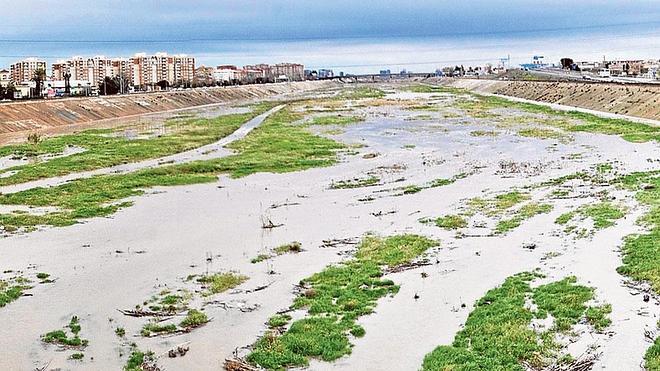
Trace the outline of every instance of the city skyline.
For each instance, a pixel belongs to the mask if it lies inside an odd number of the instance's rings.
[[[386,1],[351,4],[345,1],[334,2],[332,7],[310,7],[299,1],[274,1],[264,5],[251,1],[241,3],[200,1],[193,6],[171,2],[129,4],[117,10],[111,1],[101,1],[92,5],[79,1],[66,1],[57,5],[26,1],[9,9],[6,15],[12,21],[2,25],[0,65],[5,66],[17,59],[31,56],[42,57],[50,63],[76,55],[129,56],[137,52],[153,53],[165,50],[172,54],[189,54],[196,58],[199,65],[273,63],[285,60],[297,61],[311,68],[336,68],[351,73],[373,72],[381,68],[420,70],[431,70],[443,64],[478,62],[483,64],[511,54],[512,63],[525,63],[533,54],[543,54],[553,61],[565,56],[583,59],[650,58],[660,54],[660,15],[658,1],[628,2],[617,1],[604,4],[592,1],[569,5],[566,1],[523,8],[521,1],[513,1],[504,6],[480,1],[463,3],[421,1],[411,5]],[[185,17],[176,16],[186,5],[190,8]],[[139,20],[125,14],[148,14]]]

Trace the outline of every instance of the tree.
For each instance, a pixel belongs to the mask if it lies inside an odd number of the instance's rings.
[[[13,82],[10,82],[4,91],[4,98],[13,100],[14,98],[14,94],[16,90],[15,85],[14,86]]]
[[[120,87],[119,83],[120,83],[118,78],[113,78],[106,76],[103,81],[104,82],[99,83],[99,90],[100,94],[107,95],[115,95],[119,93]]]
[[[46,73],[44,69],[40,68],[34,71],[33,76],[31,80],[35,82],[35,91],[37,97],[41,97],[42,93],[42,89],[43,81],[44,81],[46,77]]]
[[[166,90],[169,86],[169,82],[166,80],[160,80],[156,85],[160,87],[161,90]]]

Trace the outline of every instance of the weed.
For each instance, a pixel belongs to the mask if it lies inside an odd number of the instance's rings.
[[[366,178],[358,178],[333,182],[330,187],[332,189],[350,189],[374,186],[378,185],[380,182],[380,178],[373,176]]]
[[[423,188],[419,186],[413,185],[412,185],[405,187],[403,190],[403,194],[414,194],[419,192],[422,191]]]
[[[364,121],[364,117],[356,116],[349,116],[336,115],[332,116],[323,116],[317,117],[306,124],[312,126],[325,126],[329,125],[340,126],[344,126]]]
[[[498,133],[500,132],[492,131],[486,131],[480,130],[470,131],[470,135],[476,137],[494,137],[500,134]]]
[[[115,334],[119,337],[124,337],[126,333],[124,328],[122,327],[117,327],[115,330]]]
[[[142,371],[147,368],[142,367],[146,365],[151,365],[155,363],[155,357],[154,353],[150,351],[145,353],[134,347],[124,367],[123,366],[123,371]],[[156,369],[155,367],[150,369]]]
[[[271,328],[277,328],[282,327],[289,323],[289,322],[292,318],[291,316],[284,314],[278,314],[271,317],[268,321],[268,327]]]
[[[644,357],[646,370],[651,371],[660,371],[660,337],[657,337],[653,345],[649,348]]]
[[[142,336],[147,337],[151,336],[153,334],[157,335],[164,334],[169,334],[173,333],[177,331],[177,326],[174,324],[161,324],[157,321],[153,321],[148,323],[144,325],[140,333]]]
[[[25,290],[32,288],[26,284],[30,282],[26,280],[21,280],[22,277],[18,276],[20,277],[15,277],[9,280],[0,280],[0,308],[1,308],[12,302],[16,300],[22,296]]]
[[[69,359],[74,360],[82,360],[84,358],[84,354],[79,352],[78,353],[74,353],[69,356]]]
[[[260,254],[255,257],[256,258],[251,259],[251,263],[254,264],[267,260],[271,258],[271,256],[266,254]]]
[[[560,331],[567,331],[574,325],[584,316],[587,309],[585,303],[594,297],[593,289],[575,284],[577,280],[575,277],[568,277],[563,280],[540,286],[534,290],[533,299],[538,308],[538,317],[545,318],[548,313],[553,316],[555,328]]]
[[[79,333],[81,329],[77,316],[73,316],[67,326],[73,335],[70,338],[64,330],[55,330],[42,335],[41,340],[46,343],[57,344],[62,346],[77,347],[86,347],[88,344],[88,340],[79,338]]]
[[[593,307],[588,308],[586,312],[586,318],[598,332],[602,331],[609,326],[612,322],[608,315],[612,313],[612,308],[610,304],[606,304],[601,306]]]
[[[190,309],[185,318],[181,321],[180,326],[184,328],[196,328],[205,324],[210,321],[209,320],[206,314],[200,311],[195,309]]]
[[[280,255],[288,253],[298,253],[302,251],[302,244],[299,242],[295,241],[290,243],[282,245],[281,245],[275,248],[274,251],[277,255]]]
[[[649,282],[656,293],[660,293],[660,175],[660,171],[641,173],[633,173],[618,180],[623,186],[636,191],[636,199],[650,210],[638,221],[648,228],[648,232],[630,236],[625,239],[622,249],[623,255],[623,265],[616,270],[620,273],[626,275],[635,280]],[[655,345],[656,365],[660,363],[656,354],[660,354],[660,345]]]
[[[249,278],[246,276],[237,274],[229,272],[230,273],[218,273],[207,275],[197,278],[197,282],[203,284],[207,290],[202,294],[206,296],[221,293],[237,286],[244,282]]]
[[[467,227],[468,224],[466,219],[459,215],[449,215],[437,218],[434,222],[436,226],[449,230],[458,229]]]
[[[529,204],[524,205],[514,213],[513,217],[506,219],[500,220],[497,224],[495,228],[496,233],[504,234],[520,226],[522,222],[533,217],[534,216],[547,213],[552,210],[552,205],[548,204],[529,203]]]

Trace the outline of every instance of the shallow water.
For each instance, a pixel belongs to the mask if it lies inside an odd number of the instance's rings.
[[[613,305],[611,335],[584,333],[581,341],[570,348],[576,355],[594,343],[603,354],[594,369],[637,370],[647,346],[643,332],[653,327],[660,310],[657,303],[646,304],[631,292],[614,269],[621,263],[617,251],[623,236],[638,230],[633,221],[642,212],[628,194],[619,196],[633,211],[614,227],[597,232],[592,238],[577,240],[559,233],[553,219],[565,211],[593,199],[555,200],[553,212],[532,218],[505,236],[456,238],[456,233],[418,222],[421,217],[435,217],[459,211],[469,197],[486,197],[572,173],[614,159],[616,168],[627,172],[657,169],[659,148],[657,143],[632,144],[614,136],[579,133],[571,143],[516,136],[514,131],[498,129],[484,119],[442,119],[436,113],[404,111],[394,106],[363,109],[367,121],[342,127],[343,133],[335,137],[347,143],[363,144],[356,155],[343,155],[339,165],[288,174],[257,174],[238,179],[219,178],[218,183],[157,189],[133,200],[136,204],[108,218],[98,218],[68,228],[49,228],[33,233],[0,239],[1,269],[50,272],[57,282],[37,286],[30,291],[34,296],[22,298],[0,310],[0,320],[10,337],[1,337],[0,369],[29,369],[49,363],[48,369],[119,369],[125,361],[129,341],[162,356],[170,347],[189,341],[190,351],[184,358],[161,357],[158,364],[170,370],[217,370],[234,351],[252,343],[266,330],[265,323],[272,314],[289,306],[294,298],[293,286],[302,279],[347,256],[343,253],[352,247],[322,248],[325,239],[357,237],[371,231],[384,235],[400,233],[419,233],[441,240],[440,248],[429,253],[429,259],[437,264],[388,276],[402,287],[397,295],[380,300],[373,314],[359,318],[367,333],[362,339],[350,339],[354,345],[351,355],[330,363],[313,361],[309,369],[410,370],[420,368],[424,356],[438,345],[449,344],[466,319],[475,300],[513,274],[538,267],[552,279],[576,274],[580,283],[596,287],[598,298]],[[237,271],[251,278],[236,289],[213,297],[214,301],[226,302],[228,309],[212,303],[204,308],[212,322],[186,335],[146,339],[135,335],[146,321],[120,315],[116,309],[130,309],[166,287],[186,287],[185,276],[211,271]],[[65,360],[69,353],[39,343],[39,335],[65,325],[73,314],[81,317],[81,336],[91,341],[82,364]],[[471,174],[447,186],[427,189],[412,195],[396,196],[393,188],[447,178],[463,172]],[[249,263],[254,256],[291,241],[301,241],[305,252],[280,256],[259,264]],[[382,177],[382,185],[355,189],[329,189],[333,181],[363,177],[374,172]],[[541,171],[512,173],[502,170],[502,161],[538,165]],[[260,228],[264,216],[284,226],[270,230]],[[497,137],[471,136],[473,130],[500,130]],[[127,339],[121,341],[113,332],[116,325],[126,328]],[[432,120],[404,120],[415,114],[434,114]],[[530,189],[533,199],[544,199],[548,190]],[[259,305],[255,311],[242,312],[235,307]],[[534,241],[539,247],[530,251],[521,246]],[[550,252],[562,253],[557,258],[545,259]],[[246,291],[268,284],[266,289],[250,293]],[[366,153],[380,153],[375,158],[362,158]],[[375,196],[371,202],[358,201],[367,196]]]

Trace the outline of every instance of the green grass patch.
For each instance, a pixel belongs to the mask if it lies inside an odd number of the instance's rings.
[[[142,371],[148,369],[156,369],[154,368],[148,368],[155,365],[156,358],[154,353],[150,351],[146,352],[140,350],[133,346],[133,349],[124,367],[123,366],[123,371]]]
[[[284,314],[277,314],[270,318],[267,323],[269,328],[275,328],[282,327],[288,324],[292,317],[288,315]]]
[[[530,128],[526,128],[522,129],[517,132],[519,136],[528,137],[542,139],[551,139],[562,140],[566,141],[569,138],[565,134],[556,130],[547,129],[535,127]]]
[[[69,336],[65,330],[55,330],[42,335],[41,340],[46,343],[55,344],[63,346],[74,347],[86,347],[88,344],[88,340],[79,338],[79,332],[81,331],[81,327],[77,316],[73,316],[67,326],[68,330],[71,332],[72,336]]]
[[[10,279],[4,280],[0,280],[0,308],[5,307],[5,306],[21,297],[25,291],[32,287],[28,285],[29,281],[19,276]]]
[[[525,272],[507,278],[502,285],[487,292],[475,305],[462,330],[457,333],[451,345],[438,347],[424,358],[422,370],[429,371],[449,371],[498,370],[524,371],[523,362],[535,369],[541,369],[560,360],[570,358],[561,352],[561,348],[554,340],[555,334],[563,329],[565,324],[573,324],[586,315],[587,308],[585,303],[593,297],[593,290],[584,286],[576,285],[573,277],[534,288],[529,284],[541,276],[537,274]],[[557,322],[562,324],[542,332],[537,332],[531,328],[532,319],[551,314]],[[533,311],[525,304],[532,300],[539,308],[538,312]]]
[[[337,95],[336,99],[341,100],[356,100],[365,99],[382,98],[386,96],[385,92],[377,88],[365,86],[361,86],[356,88],[343,90],[339,95]]]
[[[415,84],[403,88],[402,90],[410,92],[419,93],[440,93],[461,94],[466,94],[467,90],[446,86],[440,86],[419,84]]]
[[[357,259],[361,261],[372,261],[379,265],[386,265],[391,267],[403,264],[411,261],[433,246],[437,246],[437,242],[418,235],[405,234],[384,238],[373,236],[365,236],[362,241],[356,254]]]
[[[633,173],[618,180],[622,185],[636,192],[637,201],[648,208],[648,212],[638,221],[648,228],[648,232],[627,237],[622,248],[623,256],[623,265],[618,268],[618,272],[628,276],[637,281],[649,282],[656,293],[660,293],[660,171],[642,173]],[[656,355],[658,351],[656,346]]]
[[[268,254],[260,254],[255,257],[256,258],[251,259],[251,263],[254,264],[261,263],[259,262],[265,261],[271,258],[272,256]]]
[[[503,234],[508,232],[520,226],[522,222],[537,215],[548,213],[552,210],[552,205],[548,204],[529,203],[524,205],[514,212],[513,216],[509,218],[501,220],[498,222],[495,228],[496,233]]]
[[[241,284],[247,280],[248,276],[241,275],[230,272],[228,273],[217,273],[198,277],[196,281],[205,286],[206,290],[203,294],[204,296],[212,295],[224,292]]]
[[[590,324],[598,331],[602,331],[609,326],[612,322],[609,316],[612,311],[612,307],[608,304],[599,306],[593,307],[588,308],[586,312],[586,317]]]
[[[494,137],[499,135],[499,132],[493,131],[475,130],[470,132],[470,135],[474,137]]]
[[[312,126],[326,126],[330,125],[335,126],[344,126],[354,124],[359,122],[364,121],[364,117],[358,116],[351,116],[336,115],[332,116],[322,116],[316,117],[307,123],[307,125]]]
[[[563,280],[540,286],[534,290],[533,299],[538,308],[537,317],[544,318],[549,314],[553,317],[555,328],[560,331],[567,331],[581,319],[586,315],[587,307],[586,303],[594,298],[594,289],[579,285],[576,285],[577,279],[574,277],[568,277]]]
[[[293,242],[281,245],[275,248],[274,251],[277,255],[287,254],[288,253],[298,253],[302,251],[302,245],[299,241],[295,241]]]
[[[410,185],[403,188],[403,194],[414,194],[422,191],[423,189],[422,187],[415,185]]]
[[[481,96],[477,94],[471,94],[471,100],[464,99],[456,102],[455,106],[462,109],[471,116],[477,118],[491,118],[495,116],[489,111],[496,108],[511,108],[531,113],[548,115],[549,119],[540,120],[545,125],[553,126],[567,131],[597,133],[609,135],[617,135],[630,142],[660,141],[660,128],[651,125],[630,121],[623,119],[604,118],[592,114],[575,111],[565,111],[555,110],[546,106],[530,103],[514,102],[501,97],[487,96]]]
[[[593,230],[600,230],[613,226],[617,220],[625,217],[625,208],[613,204],[609,202],[598,202],[600,203],[583,205],[572,211],[564,213],[555,219],[556,224],[566,226],[565,233],[582,233],[585,237],[589,232],[583,233],[583,229],[578,229],[576,223],[583,221],[587,219],[591,219],[593,223]]]
[[[584,216],[589,217],[593,220],[594,226],[597,229],[603,229],[614,225],[616,220],[623,218],[625,214],[622,208],[607,202],[602,202],[602,203],[591,205],[581,208],[581,212]]]
[[[660,371],[660,337],[657,337],[653,345],[649,348],[644,357],[646,370],[651,371]]]
[[[444,229],[451,230],[463,228],[467,227],[468,223],[466,219],[460,215],[445,215],[447,216],[436,218],[434,221],[435,225]]]
[[[366,187],[379,185],[380,181],[381,181],[379,177],[371,176],[366,178],[357,178],[346,180],[337,181],[332,183],[330,187],[332,189],[350,189]]]
[[[206,314],[198,310],[194,309],[190,309],[187,314],[185,318],[181,321],[180,326],[187,329],[196,328],[205,324],[210,321],[209,320]]]
[[[389,294],[397,293],[398,287],[390,280],[382,279],[384,265],[391,267],[409,262],[437,243],[424,237],[412,235],[402,235],[385,238],[366,236],[360,245],[355,259],[341,264],[331,266],[301,282],[301,294],[294,300],[293,309],[307,309],[307,316],[292,323],[290,327],[282,334],[272,331],[268,332],[254,344],[252,352],[247,356],[247,360],[251,363],[267,369],[280,369],[308,365],[309,358],[316,358],[326,361],[332,361],[350,353],[351,347],[349,335],[359,337],[364,335],[364,329],[355,322],[361,316],[372,313],[378,299]],[[291,320],[287,317],[272,317],[268,327],[281,327]]]

